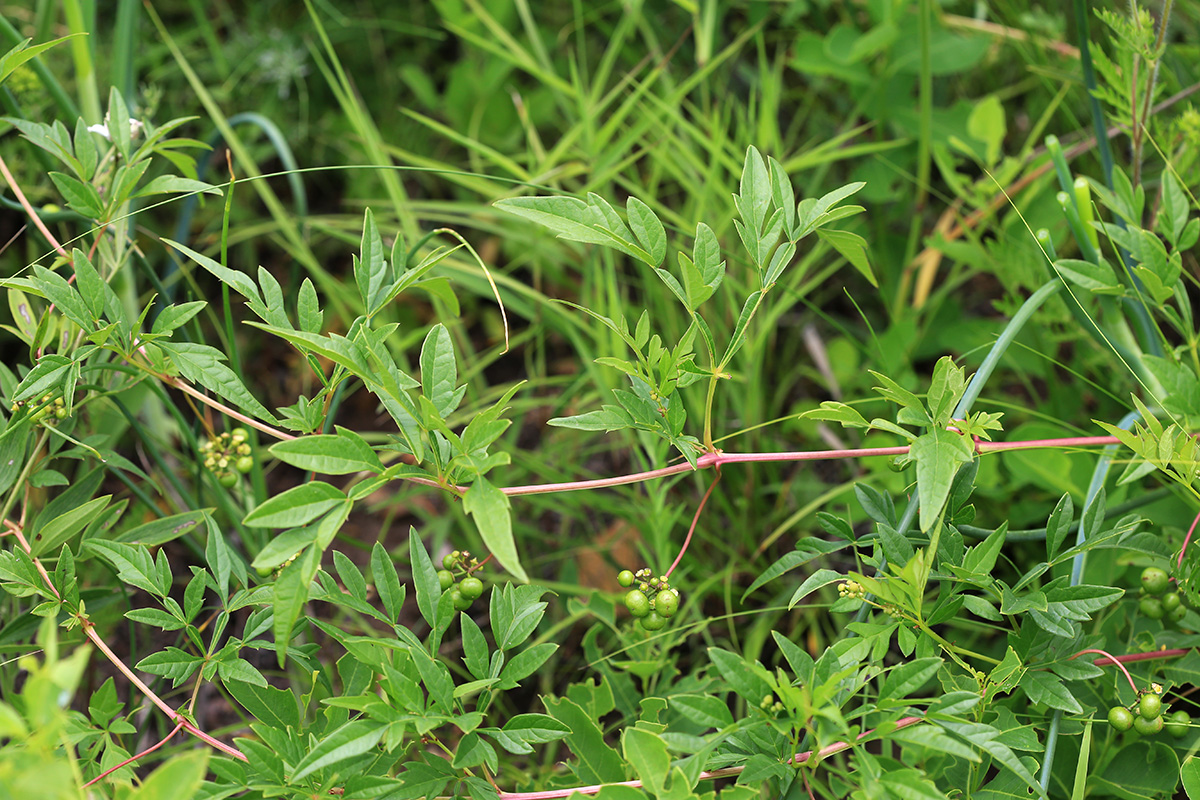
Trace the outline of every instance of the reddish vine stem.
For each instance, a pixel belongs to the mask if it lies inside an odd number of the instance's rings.
[[[1098,659],[1093,662],[1096,666],[1100,667],[1118,664],[1177,657],[1184,655],[1191,651],[1191,648],[1180,648],[1176,649],[1168,649],[1135,653],[1116,657],[1110,656]]]
[[[715,476],[700,502],[697,508],[690,526],[684,541],[678,554],[666,572],[665,577],[669,578],[673,571],[681,561],[689,546],[700,517],[705,506],[714,489],[721,477],[720,467],[718,466]]]
[[[1179,554],[1177,560],[1176,568],[1179,569],[1182,565],[1186,551],[1192,536],[1197,527],[1197,523],[1200,523],[1200,513],[1198,513],[1190,527],[1185,537]]]
[[[1114,664],[1119,667],[1129,682],[1135,694],[1141,693],[1132,676],[1119,658],[1101,649],[1089,648],[1081,650],[1070,657],[1068,660],[1073,660],[1085,654],[1091,653],[1103,655],[1106,659],[1099,659],[1094,662],[1097,666],[1100,666],[1100,661],[1104,661],[1105,665],[1110,664]]]
[[[101,780],[117,770],[132,763],[162,747],[182,728],[184,723],[180,722],[169,734],[157,743],[143,751],[110,768],[91,780],[84,784],[84,789]]]

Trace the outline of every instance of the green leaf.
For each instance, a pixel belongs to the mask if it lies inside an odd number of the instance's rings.
[[[228,680],[223,683],[234,699],[260,723],[282,731],[289,727],[299,728],[301,721],[299,708],[295,694],[289,690],[234,680]]]
[[[652,210],[638,198],[630,196],[627,201],[627,213],[629,225],[642,248],[649,254],[650,258],[646,263],[653,267],[659,266],[664,260],[666,253],[666,234],[662,223]]]
[[[168,306],[155,319],[151,330],[151,334],[168,335],[188,322],[208,305],[203,301],[193,301],[186,303]]]
[[[995,94],[991,94],[975,102],[967,119],[967,133],[974,139],[985,144],[985,164],[991,166],[998,161],[1006,131],[1005,113],[1000,98]]]
[[[115,537],[115,541],[140,544],[148,546],[158,546],[174,540],[189,533],[208,518],[210,509],[201,509],[154,520],[126,531]]]
[[[507,739],[524,744],[539,744],[559,740],[571,733],[571,729],[562,722],[548,715],[532,713],[525,713],[511,717],[504,725],[502,731]]]
[[[405,590],[399,579],[395,566],[387,550],[380,541],[376,541],[372,548],[371,561],[371,571],[374,585],[389,620],[394,621],[399,620],[400,611],[405,597]]]
[[[710,647],[708,651],[709,659],[720,675],[743,700],[753,707],[757,707],[766,694],[771,694],[773,690],[766,678],[765,670],[757,662],[751,663],[741,656],[720,648]]]
[[[1164,742],[1136,741],[1121,748],[1099,775],[1092,773],[1088,784],[1097,794],[1101,793],[1129,800],[1151,800],[1171,796],[1177,788],[1182,773],[1176,752]]]
[[[0,57],[0,83],[2,83],[22,65],[46,51],[74,37],[87,35],[84,32],[75,33],[35,45],[31,45],[32,39],[26,38]]]
[[[759,587],[791,570],[810,562],[814,559],[845,548],[849,546],[850,542],[830,542],[813,538],[807,538],[797,543],[797,549],[782,556],[755,579],[742,595],[742,602],[752,592]]]
[[[653,795],[658,796],[662,790],[671,764],[671,758],[668,752],[666,743],[657,735],[645,729],[634,727],[627,727],[622,736],[622,747],[625,758],[633,767],[636,774],[643,784]]]
[[[320,481],[311,481],[291,488],[269,499],[252,510],[243,521],[247,526],[260,527],[288,528],[304,525],[340,504],[347,502],[347,496],[331,484]]]
[[[339,426],[336,435],[325,434],[302,437],[274,444],[268,451],[282,461],[304,470],[331,475],[349,474],[366,471],[378,474],[384,472],[384,467],[378,456],[368,443],[358,433]]]
[[[929,531],[939,518],[948,498],[954,476],[961,465],[970,462],[975,455],[969,441],[959,434],[945,429],[935,429],[916,438],[911,445],[910,456],[917,462],[917,484],[920,503],[920,526],[922,531]]]
[[[166,595],[170,585],[162,586],[157,569],[147,547],[91,538],[83,542],[82,548],[112,564],[118,571],[118,578],[123,582],[142,589],[160,598]]]
[[[70,359],[56,354],[46,354],[41,357],[38,362],[21,381],[11,399],[13,403],[22,402],[42,395],[61,386],[77,363]]]
[[[82,530],[93,520],[103,512],[112,496],[105,495],[60,514],[40,527],[34,539],[30,542],[31,554],[36,558],[57,550],[60,546]]]
[[[437,608],[442,591],[437,575],[437,571],[432,562],[424,545],[414,527],[410,526],[408,538],[410,561],[419,612],[431,628],[436,626]]]
[[[234,371],[224,364],[225,356],[211,346],[185,342],[161,342],[157,344],[171,356],[176,367],[185,378],[207,389],[267,422],[275,423],[276,419],[248,390]]]
[[[63,173],[50,171],[49,176],[70,208],[80,214],[91,219],[101,219],[105,214],[104,204],[95,188]]]
[[[589,193],[587,202],[571,197],[529,197],[504,199],[495,203],[496,207],[538,223],[551,230],[561,238],[579,242],[609,246],[646,263],[652,263],[651,255],[628,238],[624,225],[608,203],[597,195]]]
[[[513,536],[509,499],[501,490],[480,476],[469,488],[463,499],[463,510],[473,518],[487,548],[495,557],[498,563],[520,582],[527,583],[529,578],[520,564]]]
[[[591,431],[616,431],[633,426],[633,418],[620,407],[606,404],[602,409],[570,417],[559,417],[548,420],[547,424],[552,426]]]
[[[801,414],[799,418],[813,419],[836,422],[846,427],[865,428],[871,427],[869,422],[853,407],[839,401],[823,401],[818,408],[808,410]]]
[[[671,696],[669,700],[671,707],[678,709],[686,719],[706,727],[721,729],[733,724],[733,717],[726,703],[713,695],[684,694]]]
[[[1077,259],[1058,259],[1053,264],[1053,269],[1065,280],[1079,287],[1089,291],[1107,293],[1120,289],[1111,267],[1103,262],[1096,264],[1089,261]]]
[[[1183,762],[1180,769],[1180,777],[1185,791],[1189,800],[1200,800],[1200,759],[1193,755],[1189,755]]]
[[[105,119],[111,139],[125,163],[130,163],[132,133],[129,115],[127,106],[119,90],[114,86],[110,88],[108,110]]]
[[[224,193],[219,187],[205,182],[175,175],[163,175],[153,179],[141,187],[132,197],[140,197],[170,193],[210,194],[220,196]]]
[[[465,387],[456,390],[457,370],[455,355],[450,335],[445,326],[439,323],[432,327],[425,338],[420,355],[421,383],[424,396],[430,400],[440,415],[444,418],[453,412],[460,402],[465,391]]]
[[[251,278],[239,271],[225,267],[214,260],[195,251],[183,245],[168,239],[161,239],[164,243],[174,248],[187,256],[244,297],[261,306],[262,302],[256,285]]]
[[[1073,504],[1070,494],[1064,494],[1053,511],[1047,524],[1046,530],[1047,558],[1053,559],[1062,545],[1069,531],[1073,518],[1074,511]]]
[[[813,592],[822,587],[844,579],[840,573],[827,569],[819,569],[807,578],[795,592],[790,600],[788,605],[789,609],[793,607],[803,599]]]
[[[1047,671],[1031,671],[1025,672],[1020,681],[1020,685],[1027,693],[1033,702],[1040,703],[1074,714],[1082,713],[1082,707],[1069,690],[1064,687],[1060,679]]]
[[[294,625],[308,600],[310,586],[319,566],[321,553],[318,548],[310,547],[305,553],[282,570],[273,587],[273,629],[277,659],[281,668],[284,664]]]
[[[174,800],[174,798],[188,798],[196,796],[202,786],[206,773],[209,752],[207,748],[188,753],[178,754],[167,760],[144,779],[136,790],[127,794],[127,800]]]
[[[177,647],[169,646],[165,650],[154,653],[138,662],[135,667],[140,670],[165,677],[170,678],[173,686],[177,687],[187,680],[203,663],[204,659],[200,656],[193,655]]]
[[[316,771],[336,764],[367,752],[375,747],[388,727],[375,721],[357,720],[345,724],[335,730],[322,740],[298,762],[291,778],[293,782],[299,781]]]
[[[906,700],[910,694],[918,690],[936,674],[944,662],[941,658],[930,657],[907,661],[889,671],[880,688],[879,701],[894,699]]]
[[[384,248],[371,208],[367,208],[364,213],[363,228],[360,251],[362,256],[354,259],[354,269],[355,279],[363,305],[367,310],[368,315],[373,315],[378,309],[376,304],[378,296],[387,275]]]
[[[820,238],[828,243],[865,277],[873,287],[879,287],[870,264],[868,245],[865,239],[857,234],[842,230],[821,229],[816,232]]]
[[[548,697],[544,701],[548,713],[571,729],[571,734],[565,737],[565,742],[577,759],[571,766],[580,782],[588,784],[618,782],[626,779],[624,758],[605,742],[604,734],[595,718],[573,700]]]
[[[408,762],[405,771],[400,773],[401,789],[397,792],[388,795],[390,800],[416,800],[420,798],[433,797],[442,794],[450,780],[458,778],[458,774],[447,760],[431,755],[431,762]]]

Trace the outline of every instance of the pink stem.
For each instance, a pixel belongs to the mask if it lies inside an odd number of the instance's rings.
[[[1107,660],[1099,659],[1095,662],[1098,667],[1100,665],[1100,661],[1104,660],[1105,665],[1114,664],[1120,668],[1129,682],[1136,695],[1139,691],[1137,685],[1129,672],[1125,667],[1121,660],[1107,652],[1100,649],[1088,648],[1090,649],[1084,649],[1071,656],[1068,660],[1073,660],[1084,654],[1093,653],[1103,655]]]
[[[596,794],[607,786],[627,786],[638,788],[644,786],[640,780],[621,782],[553,790],[528,792],[502,792],[498,795],[503,800],[554,800],[567,797],[574,793],[587,794]],[[700,773],[699,780],[710,780],[738,775],[745,769],[739,766]],[[817,758],[823,758],[850,748],[854,744],[843,741],[828,745],[815,753]],[[897,721],[893,730],[897,730],[921,722],[921,717],[906,717]],[[795,764],[802,764],[815,756],[813,751],[808,751],[794,755],[788,762]],[[872,734],[874,730],[864,732],[857,737],[857,742]]]
[[[1198,513],[1193,522],[1186,535],[1177,560],[1177,570],[1181,567],[1183,562],[1186,551],[1191,538],[1197,526],[1197,523],[1200,523],[1200,513]]]
[[[0,173],[5,179],[19,202],[33,221],[35,226],[43,235],[58,254],[69,260],[70,255],[47,228],[34,209],[20,188],[3,158],[0,158]]]
[[[1110,656],[1098,659],[1093,662],[1096,666],[1101,667],[1113,664],[1131,663],[1135,662],[1182,656],[1190,652],[1191,648],[1175,649],[1143,652],[1114,657]]]
[[[669,578],[673,571],[677,566],[686,552],[698,523],[702,511],[714,489],[721,477],[719,466],[716,475],[699,504],[694,515],[693,519],[681,548],[675,559],[664,575]]]
[[[168,742],[183,726],[184,722],[180,722],[168,735],[156,744],[116,765],[105,771],[90,781],[84,784],[84,788],[88,787],[121,768],[141,758],[158,749]]]

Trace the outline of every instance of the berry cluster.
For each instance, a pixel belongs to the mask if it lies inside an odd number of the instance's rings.
[[[214,474],[223,488],[232,488],[238,481],[237,473],[246,474],[253,469],[254,461],[251,455],[251,448],[247,441],[248,436],[246,430],[239,427],[212,437],[203,442],[200,448],[200,454],[204,460],[204,466]]]
[[[52,426],[67,416],[67,410],[63,398],[46,394],[39,399],[27,402],[35,407],[30,418],[32,423]],[[25,400],[12,404],[11,409],[14,413],[27,404]]]
[[[860,583],[850,580],[841,582],[838,586],[839,597],[844,598],[864,598],[866,595],[866,590]]]
[[[474,600],[481,596],[484,590],[483,582],[472,574],[479,569],[479,562],[467,551],[454,550],[442,559],[443,568],[437,574],[442,591],[450,591],[451,601],[455,610],[462,612],[470,608]]]
[[[650,568],[644,568],[635,573],[629,570],[622,570],[617,577],[618,585],[631,590],[624,596],[624,604],[631,614],[638,619],[641,626],[648,631],[658,631],[665,627],[668,619],[677,613],[680,600],[679,591],[671,586],[666,576],[654,577]]]
[[[1180,622],[1188,612],[1178,591],[1167,591],[1170,587],[1170,577],[1166,571],[1157,567],[1148,567],[1142,572],[1139,608],[1141,614],[1151,619],[1158,620],[1166,618],[1174,622]]]
[[[784,707],[781,702],[776,700],[773,694],[766,694],[760,703],[760,709],[769,714],[777,714],[783,711]]]
[[[1191,722],[1190,714],[1182,710],[1172,713],[1165,722],[1163,716],[1162,687],[1154,683],[1150,689],[1142,692],[1134,705],[1130,707],[1114,706],[1108,711],[1108,722],[1115,730],[1123,732],[1132,729],[1142,735],[1155,735],[1165,729],[1175,738],[1180,739],[1186,736]]]

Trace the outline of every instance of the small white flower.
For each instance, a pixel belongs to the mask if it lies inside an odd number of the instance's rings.
[[[100,135],[111,142],[111,137],[108,125],[108,115],[106,114],[104,123],[89,126],[87,130]],[[130,118],[130,132],[131,138],[137,138],[143,127],[143,123],[139,120]]]

